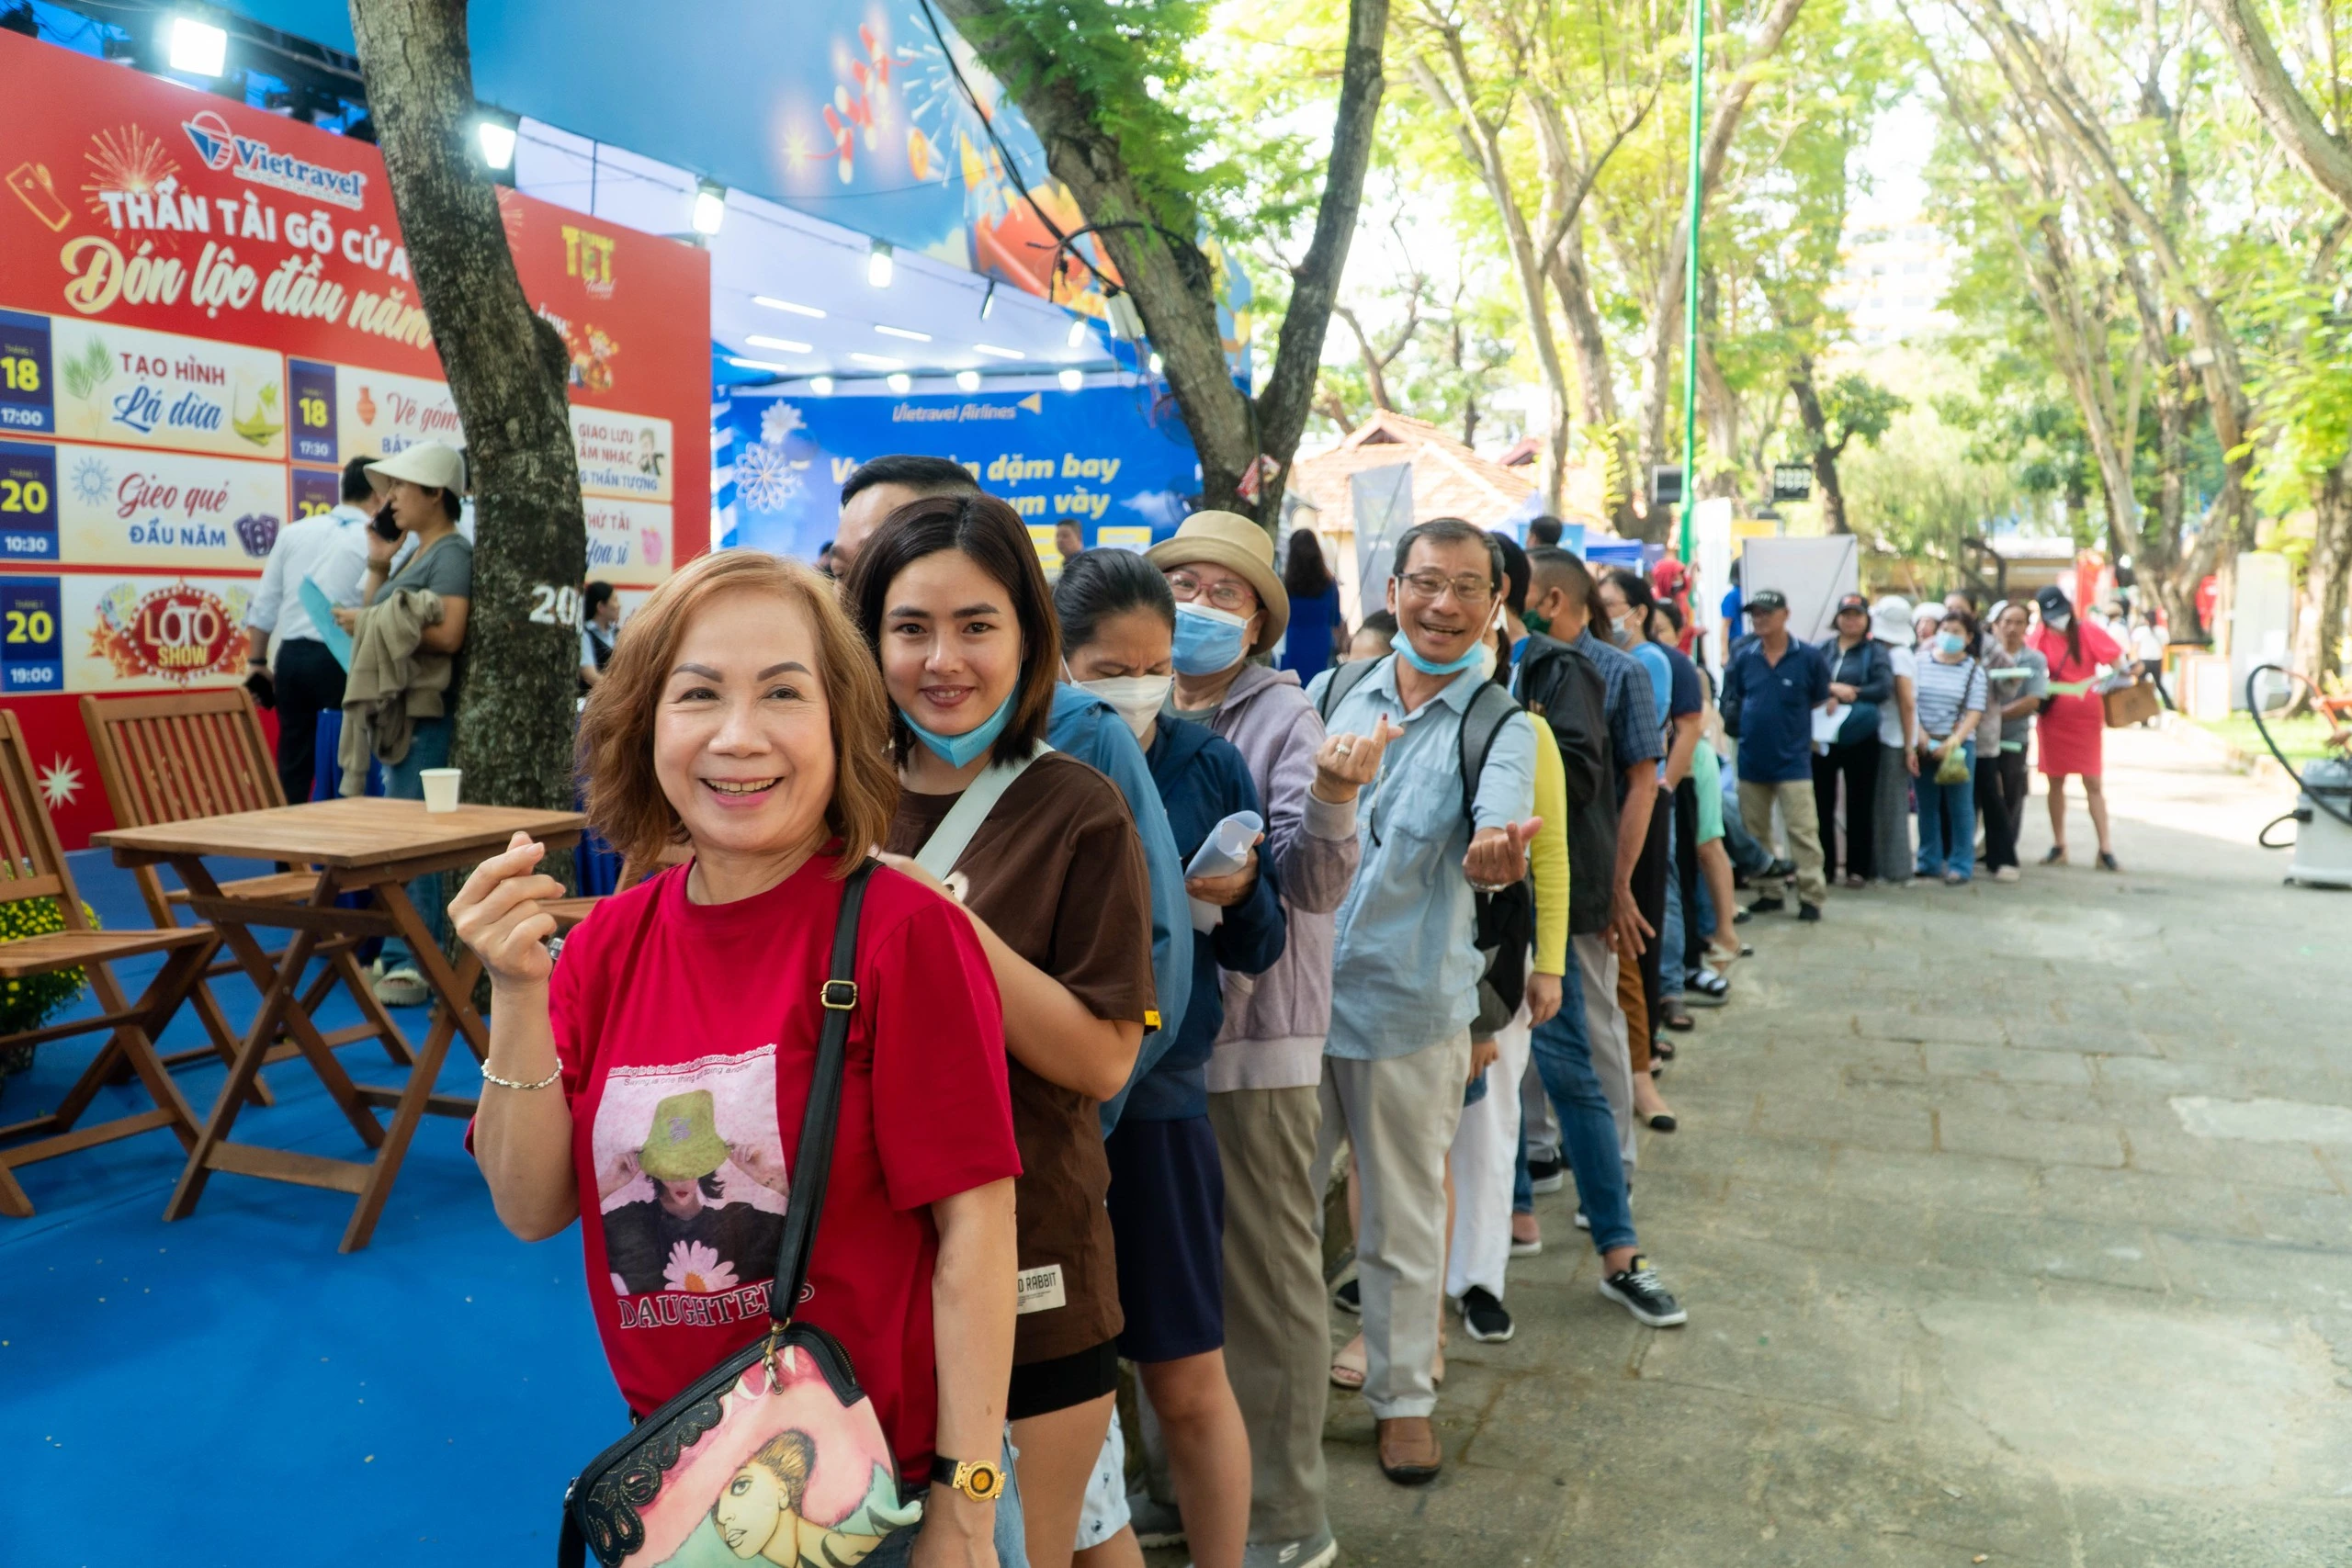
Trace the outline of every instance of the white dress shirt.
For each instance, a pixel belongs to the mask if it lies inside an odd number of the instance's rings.
[[[274,634],[276,641],[323,640],[300,600],[300,584],[306,579],[315,581],[332,605],[357,607],[367,567],[367,514],[347,502],[324,513],[300,520],[283,529],[273,546],[245,621],[249,629]]]

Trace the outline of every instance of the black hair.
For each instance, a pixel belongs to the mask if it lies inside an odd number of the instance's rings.
[[[1655,606],[1656,601],[1651,584],[1643,574],[1622,567],[1611,567],[1602,574],[1602,581],[1617,587],[1629,608],[1645,611]]]
[[[1608,622],[1599,600],[1598,586],[1587,563],[1574,553],[1555,547],[1545,547],[1529,552],[1532,576],[1548,573],[1556,574],[1563,579],[1562,588],[1570,598],[1583,602],[1589,621],[1605,626]]]
[[[1687,620],[1680,607],[1671,599],[1657,601],[1654,606],[1655,612],[1666,616],[1678,637],[1687,628]]]
[[[614,597],[616,590],[610,582],[599,580],[589,582],[585,587],[582,595],[583,615],[591,616],[605,603]]]
[[[370,499],[375,492],[367,472],[368,466],[382,459],[371,455],[352,457],[344,467],[340,485],[340,501],[349,503],[363,502]]]
[[[1314,530],[1302,527],[1293,531],[1286,547],[1283,574],[1285,593],[1293,599],[1319,597],[1332,588],[1332,579],[1323,555],[1319,540]]]
[[[1500,531],[1494,531],[1489,535],[1501,557],[1506,585],[1504,594],[1506,606],[1513,615],[1522,615],[1525,609],[1531,581],[1531,572],[1527,554],[1515,540]]]
[[[978,494],[981,489],[967,468],[951,459],[925,455],[892,454],[876,457],[858,466],[841,488],[840,503],[844,506],[859,492],[882,483],[908,487],[924,497]]]
[[[1374,609],[1367,613],[1352,636],[1369,631],[1393,637],[1400,628],[1395,615],[1385,609]]]
[[[1136,609],[1148,609],[1172,629],[1175,620],[1175,603],[1164,574],[1141,555],[1124,549],[1097,547],[1069,557],[1053,592],[1053,605],[1059,622],[1064,654],[1092,641],[1102,620]]]
[[[1969,649],[1972,653],[1978,648],[1980,640],[1980,627],[1977,618],[1968,611],[1953,609],[1946,605],[1938,623],[1939,626],[1946,621],[1958,620],[1962,624]]]
[[[714,1201],[722,1200],[725,1182],[714,1171],[700,1178],[698,1184],[703,1196]]]
[[[1527,543],[1532,547],[1546,547],[1557,548],[1564,535],[1565,525],[1560,518],[1548,514],[1542,514],[1532,520],[1527,526]]]
[[[1404,576],[1413,545],[1425,539],[1436,544],[1476,542],[1485,547],[1489,565],[1489,587],[1498,592],[1503,584],[1502,558],[1493,537],[1468,522],[1457,517],[1441,517],[1413,525],[1399,537],[1395,548],[1392,576]]]
[[[993,761],[1013,762],[1028,758],[1046,735],[1061,655],[1059,630],[1036,551],[1023,520],[1005,501],[976,491],[913,500],[890,513],[859,550],[845,585],[846,605],[879,660],[888,593],[899,574],[917,560],[948,550],[959,551],[1002,587],[1011,602],[1021,637],[1021,669],[1015,683],[1013,713],[990,750]],[[916,739],[894,705],[890,720],[894,761],[902,764]]]
[[[463,498],[455,487],[442,487],[434,492],[438,495],[442,508],[447,519],[454,525],[462,519]]]
[[[2053,584],[2035,595],[2035,603],[2041,612],[2046,626],[2049,608],[2042,599],[2042,593],[2052,593],[2068,616],[2068,623],[2063,635],[2067,641],[2070,660],[2079,663],[2083,657],[2081,643],[2081,618],[2071,600]]]

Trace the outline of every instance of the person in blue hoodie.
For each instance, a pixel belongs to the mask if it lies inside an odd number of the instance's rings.
[[[1238,872],[1187,881],[1194,935],[1190,987],[1180,1029],[1159,1059],[1134,1079],[1122,1118],[1105,1141],[1112,1178],[1108,1199],[1125,1321],[1119,1353],[1135,1363],[1165,1438],[1171,1481],[1195,1562],[1239,1564],[1248,1529],[1251,1474],[1247,1433],[1223,1363],[1223,1175],[1207,1105],[1206,1067],[1224,1017],[1224,976],[1255,976],[1272,967],[1284,952],[1286,923],[1271,864],[1261,862],[1253,844]],[[1070,679],[1116,709],[1142,745],[1182,860],[1187,864],[1224,818],[1263,810],[1243,754],[1209,728],[1167,713],[1178,609],[1163,574],[1141,556],[1119,549],[1092,549],[1068,559],[1054,594]]]

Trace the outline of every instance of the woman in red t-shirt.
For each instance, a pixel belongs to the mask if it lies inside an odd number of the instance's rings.
[[[2046,585],[2035,596],[2041,618],[2030,642],[2048,660],[2051,694],[2036,727],[2040,770],[2044,775],[2053,843],[2041,863],[2063,863],[2067,860],[2065,780],[2071,774],[2080,779],[2098,840],[2098,867],[2111,872],[2120,869],[2112,852],[2108,808],[2103,791],[2104,703],[2096,687],[2101,667],[2112,667],[2124,657],[2122,649],[2098,626],[2080,621],[2062,590]]]
[[[1001,787],[958,854],[948,856],[946,885],[981,936],[1002,998],[1008,1077],[1023,1174],[1017,1188],[1020,1298],[1008,1401],[1029,1560],[1034,1568],[1068,1568],[1084,1497],[1112,1416],[1122,1317],[1113,1240],[1104,1203],[1110,1183],[1098,1107],[1126,1086],[1146,1028],[1156,1024],[1148,882],[1135,826],[1117,787],[1085,765],[1044,745],[1062,657],[1052,605],[1026,525],[1003,501],[973,492],[913,501],[892,513],[861,547],[845,590],[853,613],[873,646],[894,713],[889,749],[903,789],[885,842],[887,863],[929,877],[912,860],[950,821],[967,789]]]
[[[551,959],[553,878],[534,872],[544,848],[522,836],[471,874],[449,914],[492,978],[492,1040],[473,1143],[502,1221],[525,1240],[546,1239],[582,1217],[591,1302],[609,1362],[631,1411],[647,1414],[767,1327],[767,1305],[821,1017],[820,998],[846,874],[887,829],[899,787],[887,761],[887,700],[858,634],[814,573],[759,552],[728,551],[695,561],[653,594],[632,620],[586,707],[580,738],[590,818],[623,854],[650,864],[681,845],[692,858],[600,903]],[[1016,1158],[998,995],[986,956],[963,916],[915,881],[884,869],[872,874],[861,919],[852,1022],[828,1194],[798,1315],[841,1339],[888,1437],[908,1494],[931,1482],[937,1463],[998,1461],[1013,1333]],[[994,1504],[938,1484],[912,1553],[916,1563],[993,1565]]]

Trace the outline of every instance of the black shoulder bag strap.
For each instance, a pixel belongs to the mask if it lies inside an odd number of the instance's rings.
[[[790,1170],[790,1191],[770,1297],[769,1314],[779,1329],[788,1325],[805,1284],[825,1199],[842,1089],[850,1021],[860,999],[854,977],[860,907],[876,863],[868,859],[846,878],[831,954],[828,976],[820,992],[824,1014],[800,1136]]]

